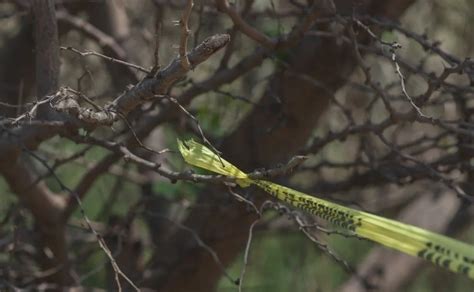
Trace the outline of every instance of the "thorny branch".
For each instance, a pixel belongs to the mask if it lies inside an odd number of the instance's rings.
[[[195,125],[195,135],[218,153],[220,137],[213,137],[194,114],[199,105],[189,104],[199,95],[217,93],[219,102],[228,98],[252,108],[259,108],[283,117],[275,127],[294,127],[292,119],[285,119],[284,105],[279,96],[274,95],[274,104],[262,104],[252,95],[258,87],[275,75],[257,74],[266,60],[272,61],[277,69],[312,86],[315,91],[325,91],[330,97],[330,104],[313,137],[288,163],[255,170],[248,175],[255,179],[282,179],[300,176],[311,177],[312,185],[307,186],[311,193],[328,196],[344,195],[343,201],[382,210],[407,204],[413,195],[392,199],[382,190],[396,186],[409,188],[425,182],[454,190],[468,208],[472,204],[474,189],[468,176],[474,171],[471,161],[474,157],[472,142],[474,136],[472,114],[474,64],[472,60],[459,58],[425,35],[416,33],[396,22],[363,14],[341,15],[334,9],[325,14],[316,3],[307,8],[301,1],[291,1],[292,8],[287,11],[254,10],[253,1],[246,1],[242,10],[225,0],[216,0],[214,5],[200,4],[198,31],[204,32],[206,18],[227,17],[232,21],[232,44],[227,47],[216,72],[205,72],[197,78],[179,83],[191,69],[199,70],[198,65],[230,42],[229,35],[221,34],[210,37],[188,52],[189,24],[193,1],[187,0],[177,4],[172,1],[155,0],[157,7],[167,4],[181,13],[179,56],[161,70],[150,72],[145,67],[126,61],[129,53],[104,31],[100,30],[68,10],[56,11],[57,18],[113,52],[112,57],[87,49],[60,47],[81,57],[95,56],[147,74],[144,78],[105,105],[79,91],[64,86],[34,101],[20,105],[0,102],[0,107],[16,107],[24,110],[22,114],[1,120],[0,162],[4,165],[11,165],[25,152],[49,171],[35,176],[30,185],[37,186],[47,177],[55,178],[62,191],[70,195],[61,214],[67,220],[77,207],[111,262],[115,277],[122,276],[132,285],[137,282],[131,280],[122,272],[104,240],[92,227],[94,223],[87,218],[81,202],[102,174],[122,175],[110,168],[121,160],[138,167],[136,184],[151,184],[154,180],[140,170],[146,169],[174,182],[185,181],[226,185],[233,198],[246,204],[259,218],[249,223],[242,267],[238,281],[229,275],[209,239],[178,221],[171,224],[190,233],[198,245],[208,253],[230,281],[242,290],[255,232],[264,227],[261,216],[265,209],[274,209],[290,217],[302,232],[324,252],[347,270],[354,273],[346,261],[338,257],[313,231],[331,235],[352,236],[314,224],[308,224],[306,219],[283,205],[267,202],[259,207],[254,196],[240,195],[233,187],[236,181],[227,177],[194,173],[190,170],[177,172],[174,166],[166,163],[169,157],[179,157],[177,152],[145,140],[154,129],[164,125],[178,125],[183,117]],[[292,48],[304,40],[314,38],[320,42],[332,41],[350,48],[359,71],[345,81],[346,89],[335,91],[310,75],[294,72],[288,59],[292,57]],[[74,188],[69,188],[57,175],[62,166],[82,157],[92,149],[104,149],[108,154],[85,172]],[[35,152],[39,145],[57,134],[84,147],[63,159],[50,155],[43,159],[41,149]],[[250,19],[257,16],[275,19],[295,19],[297,24],[277,39],[269,37]],[[62,113],[60,119],[47,121],[37,119],[40,106]],[[420,44],[426,56],[415,61],[408,57],[409,42]],[[238,40],[241,33],[252,40],[249,53],[240,53]],[[379,36],[381,31],[390,31],[396,36],[404,35],[406,42],[387,41]],[[445,68],[433,73],[427,58],[441,59]],[[374,199],[369,190],[374,188],[380,193],[375,200],[391,200],[382,206],[369,205]],[[393,67],[392,74],[379,74],[377,68],[385,63]],[[114,128],[106,134],[94,132],[97,128],[106,130],[110,124]],[[246,149],[246,140],[240,145],[249,156],[254,149]],[[414,86],[410,83],[415,76],[418,84]],[[241,83],[241,87],[224,87]],[[329,72],[335,68],[323,68]]]
[[[88,51],[82,52],[72,47],[60,47],[61,50],[70,51],[84,57],[89,56],[96,56],[104,59],[110,62],[119,64],[123,65],[127,67],[133,68],[145,73],[150,73],[150,71],[140,66],[124,61],[113,58],[97,52],[92,51]]]
[[[194,6],[193,0],[188,0],[182,14],[182,16],[179,22],[181,29],[180,42],[179,53],[181,65],[185,70],[191,70],[191,64],[187,56],[187,52],[188,38],[190,34],[189,24],[189,20],[192,10],[193,4]]]

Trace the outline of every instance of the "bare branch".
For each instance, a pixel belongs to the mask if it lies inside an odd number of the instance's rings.
[[[167,67],[160,71],[156,78],[146,78],[129,90],[125,92],[113,101],[107,108],[108,110],[121,113],[125,115],[137,106],[156,97],[167,93],[170,86],[183,77],[189,70],[185,69],[182,67],[180,58],[178,57],[170,63]],[[220,34],[208,38],[190,52],[187,56],[192,68],[205,61],[217,51],[224,47],[229,41],[229,36],[225,34]]]
[[[148,74],[150,71],[143,67],[138,65],[134,64],[121,60],[111,57],[105,55],[97,52],[88,50],[84,52],[82,52],[79,50],[72,47],[60,47],[61,50],[64,50],[73,52],[79,55],[84,57],[89,56],[96,56],[104,59],[110,62],[120,64],[130,68],[133,68],[140,71]]]
[[[181,28],[180,43],[179,52],[181,65],[184,70],[191,70],[191,65],[188,58],[187,53],[187,48],[188,38],[190,34],[189,24],[189,20],[192,10],[193,4],[194,6],[193,0],[187,0],[186,5],[182,14],[179,24]]]
[[[216,0],[216,5],[220,11],[227,14],[231,18],[234,23],[239,29],[241,31],[251,39],[262,45],[264,47],[268,49],[272,49],[276,46],[276,42],[275,42],[262,33],[257,30],[251,26],[243,20],[235,8],[231,6],[227,0]]]
[[[78,94],[71,94],[71,90],[64,88],[59,90],[55,95],[60,103],[55,106],[65,112],[93,127],[110,124],[120,118],[117,113],[125,115],[142,103],[152,99],[156,96],[166,93],[170,86],[183,77],[188,71],[183,68],[180,64],[180,59],[176,58],[154,78],[146,78],[129,90],[125,92],[117,98],[103,110],[90,109],[81,107],[77,102]],[[14,160],[17,155],[11,155],[15,153],[19,154],[17,147],[19,139],[32,150],[43,141],[59,133],[70,134],[72,129],[63,127],[58,127],[55,131],[51,128],[32,127],[24,127],[15,130],[15,139],[11,141],[5,140],[0,143],[0,160]],[[229,41],[229,35],[215,35],[205,40],[197,47],[192,50],[188,55],[189,60],[193,67],[205,61],[217,51],[226,45]],[[85,126],[82,124],[78,124],[76,120],[63,117],[69,122],[76,127]]]

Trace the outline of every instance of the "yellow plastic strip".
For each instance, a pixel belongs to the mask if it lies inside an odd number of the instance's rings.
[[[246,187],[253,184],[259,187],[274,197],[293,206],[318,216],[361,237],[413,256],[417,256],[454,272],[463,274],[474,280],[474,246],[462,242],[421,228],[388,219],[365,212],[343,206],[305,194],[289,188],[268,181],[251,179],[246,174],[230,163],[221,158],[206,147],[192,140],[185,142],[178,140],[179,149],[185,161],[190,164],[222,175],[234,178],[241,187]]]

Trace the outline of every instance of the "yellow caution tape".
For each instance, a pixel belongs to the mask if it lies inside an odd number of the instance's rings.
[[[251,179],[243,172],[236,167],[219,156],[203,145],[191,140],[185,142],[178,140],[179,149],[185,161],[190,164],[234,179],[239,186],[244,187],[255,185],[261,188],[272,196],[293,206],[318,216],[361,237],[413,256],[417,256],[454,272],[463,274],[474,280],[474,246],[456,240],[424,229],[385,218],[372,214],[343,206],[305,194],[289,188],[264,180]]]

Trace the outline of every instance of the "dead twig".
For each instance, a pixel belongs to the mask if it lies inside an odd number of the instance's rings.
[[[268,49],[272,49],[276,46],[276,42],[272,40],[268,37],[254,28],[250,25],[243,19],[235,8],[231,6],[227,0],[216,0],[216,3],[218,10],[228,15],[232,20],[235,26],[237,26],[240,31],[251,39],[262,45],[264,47]]]
[[[193,4],[194,6],[193,0],[187,0],[186,5],[183,11],[179,24],[181,28],[180,42],[179,51],[181,66],[186,70],[191,70],[191,64],[187,56],[187,48],[188,40],[190,33],[189,24],[189,20],[192,10]]]
[[[121,60],[111,57],[105,55],[91,50],[88,50],[83,52],[75,48],[71,47],[60,47],[61,50],[70,51],[84,57],[91,56],[96,56],[104,59],[110,62],[120,64],[140,71],[148,74],[151,72],[144,67],[134,64]]]

